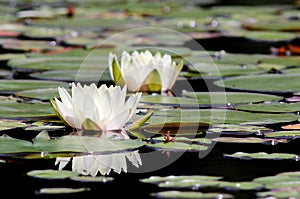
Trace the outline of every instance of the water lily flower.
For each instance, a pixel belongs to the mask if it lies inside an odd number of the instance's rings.
[[[71,160],[72,162],[72,171],[76,172],[82,175],[88,175],[95,176],[99,173],[102,175],[108,175],[112,171],[113,171],[119,174],[123,171],[123,172],[127,173],[127,160],[131,162],[137,168],[142,165],[141,157],[137,150],[126,152],[121,152],[109,154],[96,155],[92,154],[70,157],[57,157],[54,165],[58,165],[58,170],[62,170]],[[108,138],[116,137],[113,139],[130,139],[126,132],[121,133],[117,133],[110,131],[108,131],[101,134],[101,137]]]
[[[108,61],[110,74],[114,82],[118,85],[122,86],[127,85],[129,91],[136,92],[140,91],[145,92],[149,91],[154,92],[165,92],[171,90],[183,66],[183,62],[176,64],[176,62],[172,60],[171,55],[165,54],[162,56],[160,52],[156,52],[154,56],[152,54],[149,50],[143,52],[133,51],[131,54],[125,51],[122,52],[120,63],[117,57],[117,55],[110,52]]]
[[[127,99],[126,95],[127,89],[125,85],[122,89],[120,86],[112,86],[108,87],[104,84],[98,88],[94,83],[89,86],[87,85],[81,86],[81,83],[72,83],[72,87],[71,90],[72,94],[71,96],[65,88],[59,87],[58,90],[61,101],[57,98],[51,99],[51,103],[58,116],[68,125],[76,129],[91,130],[101,131],[118,130],[125,128],[125,125],[136,112],[136,109],[142,93],[134,93]]]

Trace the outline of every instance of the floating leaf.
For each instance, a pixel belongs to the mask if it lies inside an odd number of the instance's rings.
[[[263,134],[265,132],[269,132],[273,130],[263,126],[246,125],[242,125],[226,124],[221,124],[219,125],[215,125],[207,130],[207,132],[218,133],[224,134],[243,135],[253,135],[251,134],[259,135]]]
[[[190,92],[183,90],[181,95],[185,96],[198,99],[198,103],[201,104],[208,104],[206,105],[213,104],[228,104],[233,105],[231,104],[248,103],[255,103],[267,101],[277,101],[283,99],[282,97],[274,95],[261,94],[257,93],[236,92]]]
[[[277,138],[290,139],[294,139],[300,137],[300,130],[288,130],[286,131],[276,131],[267,133],[266,132],[264,136],[268,138]]]
[[[242,105],[238,105],[234,107],[238,110],[256,112],[275,113],[282,113],[297,112],[299,111],[300,103],[264,103],[260,104],[256,104]]]
[[[68,188],[65,187],[61,188],[43,188],[37,191],[38,194],[65,194],[74,193],[78,193],[86,191],[88,191],[91,189],[87,188]]]
[[[89,182],[106,183],[111,182],[115,179],[113,177],[99,176],[71,176],[70,179],[74,181],[83,182]]]
[[[232,143],[246,143],[250,144],[253,143],[258,143],[270,145],[275,145],[279,143],[287,143],[288,141],[289,140],[281,139],[267,139],[252,137],[243,138],[231,137],[220,137],[216,138],[213,138],[212,140],[217,142]]]
[[[256,91],[272,93],[285,93],[296,92],[300,90],[299,86],[297,84],[298,81],[300,76],[297,74],[284,75],[280,74],[267,74],[263,75],[257,75],[253,76],[253,75],[237,77],[228,78],[224,80],[219,80],[214,83],[219,86],[223,86],[223,85],[227,88],[233,89],[241,91]]]
[[[206,146],[197,144],[189,144],[181,142],[176,142],[176,140],[173,142],[163,142],[151,143],[147,143],[146,146],[153,148],[157,150],[163,150],[176,151],[180,151],[197,152],[206,150],[210,147]]]
[[[2,119],[1,121],[0,119],[0,131],[13,129],[18,128],[22,128],[27,126],[27,124],[21,121],[11,120]]]
[[[161,182],[178,181],[212,181],[221,179],[223,178],[219,176],[215,176],[197,175],[180,175],[178,176],[172,175],[168,176],[152,176],[148,178],[146,178],[140,179],[141,182],[146,183],[154,183],[156,184]]]
[[[163,191],[165,192],[152,193],[151,195],[157,198],[175,198],[182,199],[180,198],[189,199],[203,198],[207,199],[224,198],[234,198],[233,195],[225,193],[205,193],[190,191]]]
[[[68,178],[70,177],[80,175],[77,173],[72,171],[62,170],[58,170],[46,169],[44,170],[34,170],[27,172],[27,175],[33,177],[37,178],[50,179],[63,179]]]
[[[225,157],[235,158],[251,160],[249,159],[258,159],[275,160],[280,160],[287,159],[294,160],[298,159],[298,155],[294,154],[284,153],[267,153],[263,152],[251,153],[237,152],[233,154],[225,154]]]
[[[17,79],[15,80],[0,80],[0,92],[3,93],[13,93],[17,91],[19,91],[31,89],[36,89],[62,87],[69,87],[69,84],[65,82],[53,81],[37,80]]]

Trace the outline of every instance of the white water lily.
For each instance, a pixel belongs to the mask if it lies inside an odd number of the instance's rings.
[[[57,98],[51,99],[51,103],[58,116],[68,125],[76,129],[108,131],[111,130],[120,130],[124,128],[126,123],[128,122],[135,113],[142,93],[138,93],[132,94],[126,101],[126,95],[127,89],[125,85],[122,89],[120,86],[112,86],[108,87],[104,84],[98,88],[95,84],[81,86],[81,83],[72,83],[72,90],[71,88],[72,95],[70,95],[66,89],[59,87],[58,90],[61,101]]]
[[[135,92],[142,91],[151,91],[156,92],[160,91],[162,92],[166,91],[171,90],[183,66],[182,60],[178,65],[175,61],[172,61],[171,55],[165,54],[162,56],[160,52],[156,52],[154,56],[152,54],[149,50],[147,50],[143,52],[134,51],[130,54],[124,50],[122,53],[120,63],[117,57],[117,55],[110,52],[109,55],[109,69],[111,77],[116,84],[122,86],[127,85],[129,91]]]
[[[61,170],[72,160],[72,171],[76,172],[82,175],[88,175],[95,176],[99,173],[102,175],[108,175],[112,171],[113,171],[119,174],[123,171],[123,172],[127,172],[127,160],[131,162],[137,168],[142,165],[141,158],[137,150],[134,151],[108,154],[98,155],[92,155],[94,154],[78,156],[70,157],[57,157],[54,165],[58,165],[58,169]],[[124,130],[122,133],[116,133],[108,131],[101,135],[101,137],[109,138],[115,135],[119,139],[129,139],[129,137]]]

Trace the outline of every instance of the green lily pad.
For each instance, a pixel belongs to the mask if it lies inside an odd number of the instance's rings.
[[[297,66],[295,67],[299,66],[300,58],[300,56],[288,56],[284,57],[278,57],[262,58],[258,61],[263,64],[265,63],[272,64],[278,64],[287,66],[291,67],[289,66]]]
[[[161,150],[176,151],[180,151],[197,152],[206,150],[210,147],[206,146],[197,144],[189,144],[181,142],[179,142],[173,141],[175,142],[169,141],[171,142],[163,142],[151,143],[147,143],[146,146],[157,150]]]
[[[146,183],[150,183],[157,184],[162,182],[179,181],[213,181],[218,180],[223,178],[219,176],[215,176],[197,175],[181,175],[179,176],[171,175],[169,176],[152,176],[148,178],[146,178],[140,179],[141,182]]]
[[[12,50],[17,50],[29,52],[47,52],[53,50],[61,50],[64,48],[61,46],[55,45],[51,45],[51,41],[35,40],[10,40],[2,44],[4,48]]]
[[[172,199],[170,198],[186,199],[190,199],[203,198],[207,199],[222,198],[234,198],[234,196],[230,194],[226,193],[204,193],[192,191],[162,191],[164,192],[152,193],[151,195],[157,198],[167,198]]]
[[[62,188],[43,188],[37,191],[38,194],[63,194],[78,193],[86,191],[88,191],[91,189],[87,188],[70,188],[64,187]]]
[[[203,133],[203,131],[207,129],[209,125],[208,123],[196,122],[192,123],[192,122],[167,122],[166,123],[160,124],[154,124],[146,125],[142,127],[143,130],[149,133],[160,134],[164,134],[164,135],[168,133],[171,135],[194,135]]]
[[[84,82],[88,82],[109,81],[113,82],[112,81],[111,77],[108,70],[104,70],[99,67],[99,69],[91,70],[85,70],[78,73],[78,70],[55,70],[47,71],[36,73],[31,73],[30,76],[37,79],[47,80],[60,81],[64,81],[73,82],[77,81]]]
[[[251,135],[255,134],[256,135],[260,135],[266,132],[272,132],[273,130],[263,126],[245,125],[224,124],[223,124],[219,124],[221,125],[215,125],[211,127],[206,131],[208,132],[215,133],[219,133],[229,135],[227,134],[238,135]]]
[[[257,93],[237,92],[190,92],[183,90],[182,93],[183,96],[194,98],[198,99],[198,103],[201,104],[228,104],[233,105],[231,104],[248,103],[255,103],[267,101],[277,101],[283,99],[283,97],[278,96],[274,95],[270,95]]]
[[[43,130],[51,131],[65,129],[66,127],[62,124],[63,125],[58,125],[48,124],[44,122],[42,122],[36,121],[38,122],[34,122],[30,125],[26,126],[28,127],[23,128],[28,131],[39,131],[39,132]]]
[[[189,98],[179,97],[174,97],[159,95],[144,95],[143,97],[142,95],[140,102],[144,103],[153,104],[171,105],[176,106],[198,106],[198,100],[193,99]]]
[[[238,110],[255,112],[272,113],[287,113],[298,112],[299,110],[300,103],[265,103],[261,104],[238,105],[234,107]]]
[[[113,177],[99,176],[71,176],[70,179],[74,181],[83,182],[90,182],[105,183],[111,182],[115,179]]]
[[[221,188],[228,190],[237,190],[235,191],[244,190],[259,190],[263,188],[263,185],[261,183],[253,182],[231,182],[221,181],[220,183],[219,181],[218,187]]]
[[[44,100],[49,100],[55,97],[60,97],[57,88],[47,88],[45,89],[30,89],[16,92],[15,95],[24,98],[28,98]],[[70,92],[70,89],[66,88],[66,90]]]
[[[216,66],[215,66],[210,63],[193,63],[195,64],[189,66],[189,70],[194,73],[197,72],[198,76],[205,77],[217,77],[224,76],[222,77],[233,76],[245,75],[256,74],[266,72],[266,69],[257,67],[257,66],[253,64],[243,65],[223,64],[216,64]],[[183,75],[187,76],[190,74],[185,74]]]
[[[75,136],[69,135],[65,136],[55,139],[51,139],[46,131],[42,131],[31,142],[29,141],[12,138],[6,135],[0,136],[0,154],[16,153],[29,152],[35,152],[39,153],[44,152],[45,156],[40,158],[51,157],[51,153],[63,152],[86,153],[92,152],[95,154],[100,153],[117,152],[136,149],[146,144],[140,140],[134,140],[128,139],[124,140],[110,139],[99,138],[83,136]]]
[[[277,114],[259,113],[255,113],[239,111],[230,110],[212,109],[202,109],[198,110],[186,109],[181,110],[175,110],[155,111],[152,117],[147,122],[150,124],[161,124],[171,122],[197,122],[215,124],[231,124],[242,125],[240,124],[254,125],[273,124],[281,122],[288,122],[297,121],[299,118],[299,116],[295,114]]]
[[[193,189],[195,190],[201,188],[213,187],[217,187],[220,182],[218,181],[201,180],[197,181],[192,181],[187,180],[183,181],[168,181],[161,183],[159,183],[159,187],[164,188],[172,188],[177,189],[181,188],[189,189]]]
[[[69,87],[69,84],[65,82],[54,81],[38,80],[31,80],[21,79],[17,79],[15,80],[0,80],[0,92],[5,93],[13,93],[17,91],[19,91],[31,89],[52,88],[63,87]]]
[[[291,130],[287,131],[276,131],[267,133],[266,132],[264,136],[270,138],[276,138],[291,139],[299,138],[300,136],[300,131],[298,130]]]
[[[27,175],[33,177],[37,178],[50,179],[63,179],[68,178],[70,177],[80,175],[77,173],[72,171],[62,170],[58,170],[46,169],[44,170],[34,170],[27,172]]]
[[[231,89],[243,91],[256,91],[272,93],[285,93],[296,92],[300,90],[300,89],[297,83],[299,79],[300,75],[296,74],[287,75],[275,74],[264,74],[266,75],[261,75],[251,76],[253,75],[245,76],[228,78],[224,80],[219,80],[214,83],[219,86],[224,86]]]
[[[231,137],[219,137],[217,138],[213,138],[212,140],[217,142],[232,143],[239,143],[256,144],[254,143],[258,144],[275,145],[279,143],[288,143],[288,140],[282,139],[270,139],[272,138],[267,139],[252,137],[243,138]]]
[[[93,69],[98,70],[103,70],[107,68],[107,58],[109,50],[105,52],[98,50],[92,53],[97,54],[99,57],[88,56],[89,51],[85,50],[86,51],[81,51],[72,51],[58,54],[58,53],[54,54],[57,56],[50,55],[46,56],[33,56],[25,58],[18,58],[12,59],[7,62],[8,66],[17,71],[24,72],[37,72],[49,70],[80,70],[78,69],[85,70],[89,70]]]
[[[300,24],[294,21],[289,21],[288,23],[286,22],[265,22],[247,23],[243,24],[243,27],[247,29],[256,30],[276,31],[296,32],[300,30]]]
[[[259,30],[261,31],[234,31],[230,32],[227,34],[224,35],[229,36],[242,36],[251,39],[263,41],[277,41],[288,40],[292,39],[296,37],[296,34],[291,32],[287,32],[269,31],[265,31]]]
[[[2,119],[0,121],[0,131],[13,129],[18,128],[22,128],[27,126],[27,124],[21,121],[16,120],[12,120]]]
[[[33,103],[20,102],[8,101],[7,102],[3,101],[5,102],[0,102],[0,118],[13,119],[17,119],[15,118],[22,119],[45,118],[54,117],[56,116],[54,111],[50,104],[51,103],[43,103],[39,102]]]
[[[261,198],[268,198],[272,197],[277,198],[283,198],[281,199],[288,198],[299,198],[300,196],[299,188],[298,187],[296,188],[285,188],[273,189],[270,191],[258,192],[256,195]]]
[[[233,154],[225,154],[225,157],[235,158],[251,160],[249,159],[258,159],[275,160],[280,160],[287,159],[294,160],[298,159],[298,155],[294,154],[284,153],[267,153],[263,152],[251,153],[237,152]]]

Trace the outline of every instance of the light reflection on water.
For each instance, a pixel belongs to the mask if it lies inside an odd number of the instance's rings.
[[[58,165],[58,169],[60,170],[64,169],[67,164],[71,161],[72,163],[72,170],[82,175],[88,175],[95,176],[99,173],[102,175],[108,175],[112,171],[113,171],[119,174],[123,171],[123,172],[127,172],[127,160],[133,164],[137,168],[142,165],[141,157],[140,156],[138,150],[133,151],[125,152],[120,152],[107,154],[95,155],[92,153],[85,155],[70,157],[57,157],[55,161],[55,165]],[[110,131],[106,132],[102,132],[98,134],[93,134],[98,137],[118,139],[131,139],[125,131]],[[75,132],[81,137],[86,132],[80,131]]]

